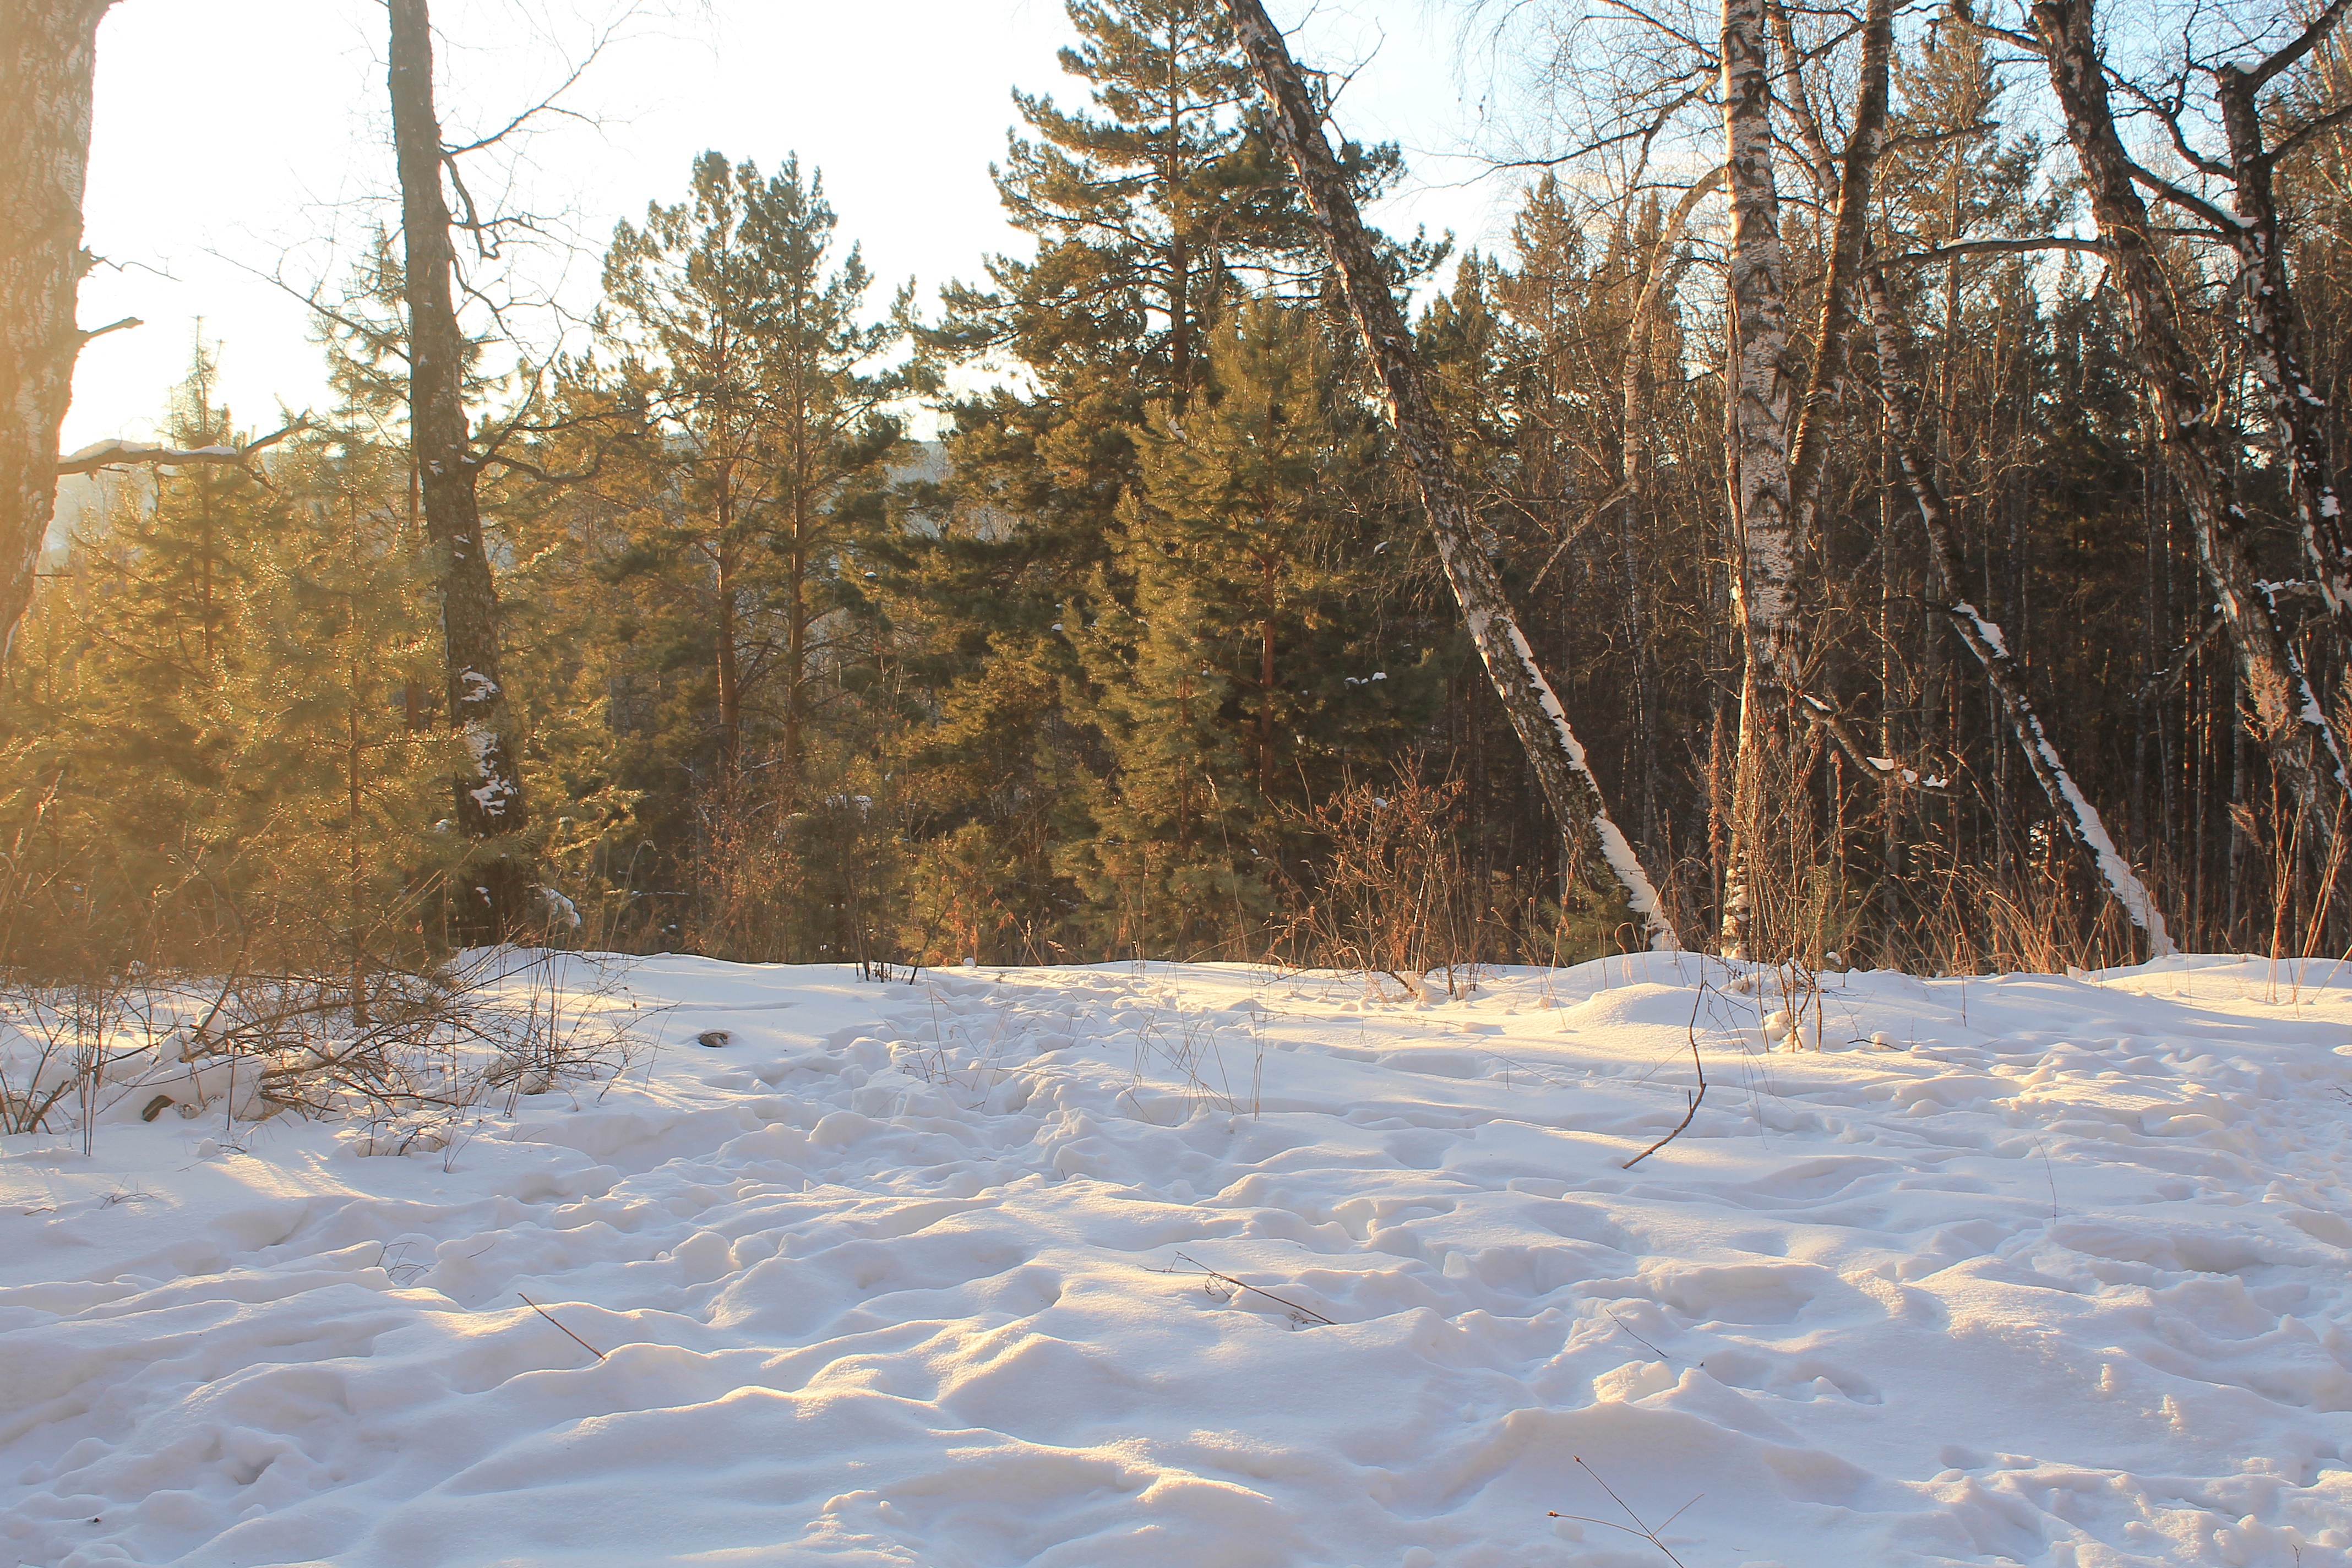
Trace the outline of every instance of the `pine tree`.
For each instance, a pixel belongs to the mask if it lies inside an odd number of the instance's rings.
[[[661,569],[664,584],[705,604],[716,690],[715,733],[722,774],[741,765],[747,703],[762,682],[774,684],[785,774],[799,790],[824,649],[811,639],[844,563],[840,552],[860,510],[855,492],[872,489],[900,433],[880,409],[899,384],[870,367],[898,330],[856,319],[871,280],[856,249],[827,271],[836,217],[824,197],[821,175],[804,181],[795,158],[769,178],[711,152],[697,159],[689,201],[649,208],[645,226],[619,224],[606,263],[603,337],[617,354],[616,381],[646,428],[631,505],[636,554],[615,570]]]
[[[113,808],[130,819],[132,853],[153,847],[176,862],[176,872],[152,872],[158,885],[220,868],[254,825],[240,818],[233,786],[247,745],[230,693],[247,665],[260,540],[285,524],[283,497],[235,466],[209,465],[155,471],[150,487],[126,486],[101,537],[77,541],[91,597],[79,671],[90,703],[83,742],[60,736],[83,769],[119,779],[122,794]],[[184,448],[237,442],[233,416],[215,401],[217,357],[198,332],[187,377],[173,393],[166,429],[173,445]]]
[[[50,938],[61,951],[81,942],[118,962],[249,963],[293,973],[316,966],[341,975],[362,1012],[373,973],[417,957],[433,874],[459,847],[427,831],[455,758],[443,735],[413,733],[404,723],[401,689],[436,668],[438,647],[404,513],[405,454],[356,437],[314,434],[273,451],[269,475],[218,464],[155,470],[152,485],[121,486],[102,525],[75,538],[63,577],[39,602],[35,641],[0,748],[0,818],[39,821],[44,886],[76,889]],[[188,379],[175,395],[169,427],[174,446],[243,445],[230,413],[215,401],[215,354],[201,339]]]
[[[1379,622],[1383,512],[1363,505],[1374,448],[1370,416],[1349,398],[1318,312],[1262,295],[1239,300],[1212,334],[1203,387],[1185,414],[1158,408],[1142,436],[1139,486],[1124,510],[1117,556],[1092,595],[1071,610],[1097,616],[1091,626],[1067,626],[1090,675],[1080,710],[1103,733],[1109,773],[1093,793],[1095,834],[1066,862],[1096,902],[1114,952],[1184,952],[1253,931],[1297,838],[1297,808],[1317,803],[1354,770],[1380,771],[1434,706],[1439,665],[1402,644]]]
[[[943,728],[921,763],[939,791],[963,776],[987,787],[936,800],[942,821],[983,825],[1003,857],[984,880],[1025,889],[1026,904],[1003,915],[1007,927],[1043,932],[1068,910],[1073,892],[1048,873],[1058,817],[1041,805],[1066,780],[1105,763],[1085,719],[1060,703],[1080,672],[1053,626],[1073,594],[1106,570],[1105,593],[1123,601],[1120,508],[1140,482],[1139,448],[1155,405],[1181,416],[1204,391],[1203,345],[1229,300],[1244,283],[1312,296],[1323,273],[1318,238],[1265,132],[1254,86],[1217,0],[1069,0],[1079,45],[1062,55],[1063,68],[1088,83],[1091,103],[1070,110],[1040,94],[1014,97],[1031,134],[1015,138],[995,177],[1011,221],[1038,239],[1035,258],[992,258],[987,284],[946,289],[943,321],[920,334],[928,361],[1019,371],[951,405],[953,482],[943,524],[887,585],[940,635],[923,676],[939,689]],[[1385,187],[1401,167],[1394,148],[1347,149],[1350,175],[1368,196]],[[1433,265],[1442,249],[1422,244],[1394,251],[1399,277]]]
[[[409,722],[404,694],[431,681],[440,659],[425,575],[404,514],[405,453],[344,433],[301,443],[273,477],[295,500],[277,529],[257,535],[253,550],[256,584],[238,679],[227,697],[246,730],[242,787],[256,799],[261,850],[268,861],[271,915],[298,951],[340,958],[354,1015],[364,1019],[374,976],[410,957],[447,877],[458,872],[459,847],[446,832],[433,832],[455,750],[446,732]]]

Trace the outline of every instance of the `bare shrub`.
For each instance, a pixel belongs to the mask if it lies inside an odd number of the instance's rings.
[[[684,936],[690,950],[740,962],[833,962],[856,963],[865,978],[887,978],[900,959],[898,942],[906,855],[892,801],[867,792],[874,786],[845,785],[800,804],[788,793],[762,793],[740,779],[728,791],[712,793],[698,808],[693,880],[696,890]]]
[[[227,1127],[288,1114],[362,1126],[372,1152],[448,1147],[463,1121],[502,1090],[510,1110],[518,1099],[611,1079],[625,1068],[635,1046],[626,1010],[610,1005],[621,981],[612,963],[504,948],[477,951],[424,970],[373,974],[358,1006],[348,973],[240,972],[205,981],[130,967],[101,978],[68,984],[18,981],[0,987],[0,1131],[76,1134],[87,1152],[100,1122],[173,1112],[188,1119],[217,1110]],[[564,966],[592,965],[587,984],[567,984]]]
[[[1432,784],[1403,773],[1390,784],[1354,784],[1311,809],[1291,808],[1291,824],[1327,847],[1311,885],[1296,889],[1297,906],[1283,935],[1311,964],[1388,977],[1418,1000],[1427,995],[1427,975],[1442,968],[1449,995],[1456,991],[1475,952],[1461,926],[1458,893],[1465,875],[1448,820],[1464,790],[1458,779]]]
[[[1419,757],[1408,757],[1390,782],[1352,784],[1312,808],[1287,808],[1281,820],[1308,848],[1279,879],[1286,908],[1270,931],[1273,952],[1292,962],[1389,978],[1417,1001],[1430,997],[1441,974],[1445,995],[1473,988],[1479,965],[1500,963],[1558,963],[1643,947],[1643,933],[1621,897],[1595,894],[1571,867],[1564,887],[1539,888],[1503,871],[1481,875],[1465,841],[1461,780],[1427,781]]]

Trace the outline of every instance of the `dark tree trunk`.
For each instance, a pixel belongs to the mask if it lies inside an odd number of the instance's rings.
[[[1444,421],[1430,397],[1408,328],[1296,63],[1258,0],[1225,0],[1239,36],[1270,101],[1269,129],[1296,172],[1302,193],[1315,216],[1388,401],[1400,446],[1419,487],[1444,568],[1501,701],[1567,840],[1569,860],[1606,867],[1656,947],[1671,948],[1675,941],[1661,901],[1630,844],[1612,819],[1563,708],[1533,658],[1495,568],[1476,545],[1465,486],[1454,463]]]
[[[715,582],[714,623],[716,679],[719,708],[719,779],[721,791],[731,798],[740,759],[741,722],[740,664],[738,632],[738,542],[735,531],[734,465],[731,460],[719,463],[716,511],[716,538],[712,552]]]
[[[96,29],[113,0],[8,0],[5,23],[0,23],[0,662],[30,601],[40,549],[52,519],[60,429],[69,404],[74,365],[87,336],[76,323],[77,286],[90,264],[81,247],[82,211],[91,125]]]
[[[527,823],[510,707],[500,675],[499,605],[479,519],[463,384],[467,350],[453,300],[455,259],[442,182],[445,153],[434,102],[430,24],[426,0],[391,0],[390,92],[403,202],[406,300],[410,319],[410,420],[427,538],[433,550],[445,639],[449,719],[464,740],[468,761],[455,787],[456,822],[464,837],[481,847],[461,879],[457,925],[465,940],[507,940],[528,924],[532,877],[513,837]]]
[[[809,675],[809,631],[812,620],[807,583],[811,563],[813,521],[806,510],[806,482],[796,478],[793,521],[785,556],[787,581],[785,600],[786,638],[783,665],[785,683],[783,756],[791,800],[797,804],[806,798],[805,762]]]
[[[1801,542],[1811,548],[1817,490],[1827,448],[1822,427],[1843,375],[1853,285],[1865,251],[1875,167],[1881,153],[1888,106],[1889,65],[1893,49],[1893,0],[1868,0],[1853,127],[1841,171],[1829,270],[1824,280],[1815,339],[1816,362],[1800,408],[1789,454],[1790,500],[1797,511]]]

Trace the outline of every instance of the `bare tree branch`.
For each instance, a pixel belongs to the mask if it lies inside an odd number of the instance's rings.
[[[134,329],[145,325],[143,320],[134,317],[126,317],[97,328],[82,330],[80,333],[81,342],[84,346],[100,337],[116,331]]]
[[[2305,57],[2338,24],[2352,0],[2331,0],[2325,9],[2292,41],[2273,53],[2251,70],[2242,72],[2255,91]]]
[[[110,438],[59,458],[55,470],[59,478],[134,467],[180,467],[210,464],[245,466],[258,453],[311,427],[311,417],[307,414],[273,433],[241,446],[221,445],[188,449]]]
[[[1967,256],[1987,254],[2026,254],[2054,249],[2105,256],[2110,249],[2103,240],[2058,236],[2012,238],[1986,238],[1958,242],[1901,253],[1873,262],[1881,268],[1934,264]]]

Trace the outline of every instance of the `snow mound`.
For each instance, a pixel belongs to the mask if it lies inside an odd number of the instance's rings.
[[[1934,981],[1855,973],[1791,997],[1692,958],[1654,954],[1558,971],[1490,971],[1466,998],[1390,1007],[1350,980],[1208,965],[956,973],[877,988],[839,971],[645,960],[628,976],[663,1047],[621,1081],[526,1097],[440,1148],[372,1156],[347,1131],[291,1121],[104,1125],[89,1158],[21,1136],[0,1144],[0,1563],[89,1568],[100,1563],[1076,1565],[1633,1568],[1675,1556],[1687,1565],[2352,1563],[2351,974],[2219,957],[2092,974]],[[1685,1115],[1695,1042],[1712,1087],[1680,1139],[1623,1168]],[[1780,1009],[1822,1050],[1766,1050],[1765,1018]]]

